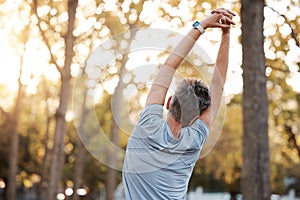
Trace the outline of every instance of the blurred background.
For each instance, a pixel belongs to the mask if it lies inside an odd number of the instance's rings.
[[[225,86],[222,128],[220,137],[212,151],[197,162],[189,185],[189,199],[200,199],[205,193],[216,194],[212,199],[238,199],[241,195],[243,159],[251,158],[252,153],[247,153],[246,140],[243,136],[246,110],[243,114],[243,77],[248,77],[243,69],[242,48],[243,48],[241,10],[243,2],[238,0],[210,1],[186,0],[102,0],[0,0],[0,137],[0,199],[108,199],[123,199],[120,168],[116,167],[116,156],[122,161],[122,156],[110,149],[99,154],[105,154],[105,159],[110,159],[109,164],[98,157],[95,149],[105,146],[103,137],[88,135],[91,142],[87,145],[84,138],[80,138],[78,133],[98,134],[92,114],[96,116],[96,122],[107,139],[119,148],[124,151],[132,127],[144,102],[149,86],[146,82],[155,74],[155,67],[143,81],[138,78],[146,72],[136,70],[141,66],[155,66],[163,63],[175,43],[161,38],[160,43],[166,42],[165,50],[132,52],[133,46],[138,40],[138,28],[148,28],[163,29],[184,34],[189,30],[193,21],[202,19],[215,8],[223,7],[234,11],[237,15],[234,19],[236,25],[232,27],[229,70]],[[265,86],[267,97],[267,102],[257,101],[253,107],[261,107],[268,110],[267,129],[268,140],[256,138],[257,144],[262,140],[266,146],[267,159],[259,159],[255,162],[266,164],[269,168],[265,171],[258,168],[259,173],[269,175],[270,192],[273,199],[287,198],[292,199],[300,196],[300,35],[300,4],[298,0],[268,0],[263,3],[263,32],[264,40],[262,44],[265,62],[262,74],[266,77]],[[181,76],[204,76],[196,70],[201,67],[208,69],[213,66],[219,44],[220,30],[207,30],[197,43],[206,51],[194,49],[189,60],[185,60],[179,70]],[[113,55],[109,63],[95,64],[85,61],[98,46],[102,46],[99,56]],[[126,91],[130,92],[126,100],[118,105],[112,103],[114,98],[127,95]],[[121,129],[115,119],[122,119],[125,114],[128,121]],[[114,116],[112,107],[120,111],[119,116]],[[255,22],[256,16],[248,15]],[[89,69],[87,63],[95,67]],[[251,55],[255,60],[258,55]]]

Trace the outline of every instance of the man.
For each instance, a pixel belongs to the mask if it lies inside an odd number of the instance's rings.
[[[231,20],[235,13],[222,8],[212,11],[211,15],[200,22],[196,21],[191,29],[170,54],[164,65],[161,68],[149,92],[145,107],[140,114],[139,120],[134,129],[128,142],[123,170],[123,183],[127,200],[148,200],[175,199],[173,200],[185,199],[188,183],[195,164],[198,159],[201,149],[208,136],[208,130],[215,118],[221,101],[228,65],[230,26],[235,23]],[[169,111],[167,119],[163,119],[163,106],[167,92],[175,72],[178,67],[200,36],[206,28],[222,28],[222,37],[214,71],[209,90],[201,81],[190,79],[184,79],[179,85],[173,96],[168,101],[166,106]]]

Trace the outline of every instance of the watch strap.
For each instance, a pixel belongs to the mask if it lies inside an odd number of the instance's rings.
[[[197,21],[196,20],[193,24],[193,26],[194,28],[199,30],[202,35],[205,31],[201,24],[201,22]]]

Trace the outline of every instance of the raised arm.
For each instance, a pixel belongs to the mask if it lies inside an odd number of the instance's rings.
[[[147,98],[146,105],[153,104],[159,104],[163,105],[165,100],[166,95],[174,74],[176,70],[180,64],[190,51],[199,37],[200,37],[201,33],[198,29],[192,28],[183,39],[178,43],[165,62],[158,73],[152,86],[150,90]],[[229,28],[231,23],[218,23],[225,17],[224,13],[218,12],[214,12],[210,15],[201,22],[201,26],[204,30],[209,27]]]
[[[163,105],[165,100],[166,95],[174,74],[176,70],[185,57],[189,52],[192,48],[195,43],[196,40],[200,37],[201,33],[200,31],[193,28],[188,33],[178,44],[170,54],[158,73],[152,86],[148,95],[147,102],[146,100],[146,105],[151,104],[159,104]]]
[[[216,117],[216,115],[218,111],[222,97],[224,84],[226,80],[226,76],[228,67],[229,55],[230,33],[230,28],[222,28],[222,35],[221,42],[218,53],[216,61],[216,66],[214,70],[209,90],[210,90],[211,100],[211,104],[209,108],[203,112],[199,119],[201,119],[209,126],[212,124]],[[234,14],[232,13],[233,15],[227,15],[228,18],[231,19]],[[224,22],[225,24],[228,19],[226,18]]]

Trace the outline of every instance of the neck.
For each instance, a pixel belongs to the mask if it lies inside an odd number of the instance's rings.
[[[167,118],[167,122],[174,137],[177,139],[179,138],[180,134],[181,127],[182,127],[180,122],[177,122],[172,114],[169,113]]]

